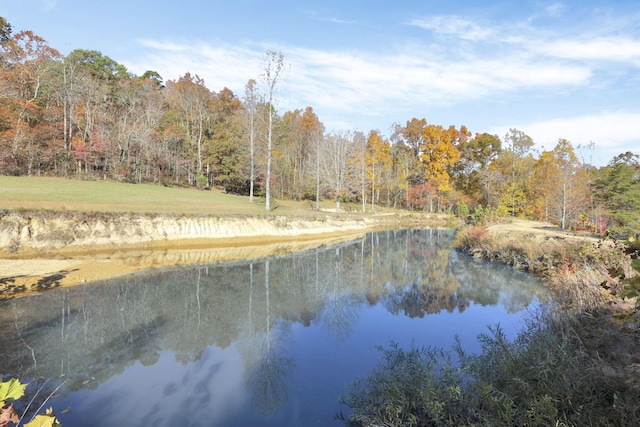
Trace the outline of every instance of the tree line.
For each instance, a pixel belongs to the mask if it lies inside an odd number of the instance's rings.
[[[342,201],[357,202],[362,210],[375,210],[377,205],[435,212],[449,211],[462,215],[484,213],[527,217],[555,222],[564,228],[581,228],[602,232],[609,228],[629,235],[640,230],[640,156],[629,151],[613,158],[606,167],[596,168],[579,158],[571,142],[561,138],[552,150],[535,150],[532,138],[515,128],[502,137],[485,133],[473,133],[464,126],[441,126],[416,117],[395,125],[388,139],[377,129],[366,133],[348,130],[327,132],[311,106],[284,112],[277,111],[277,90],[284,68],[284,56],[278,52],[266,52],[261,75],[248,80],[241,95],[225,87],[217,92],[209,90],[202,78],[188,72],[174,80],[165,80],[154,70],[137,76],[100,51],[77,49],[64,56],[31,31],[14,32],[10,24],[0,16],[0,173],[10,175],[49,175],[90,179],[110,179],[127,182],[193,186],[201,189],[218,188],[229,193],[264,197],[266,210],[272,209],[270,198],[308,199],[316,202],[329,198],[336,201],[337,211]]]

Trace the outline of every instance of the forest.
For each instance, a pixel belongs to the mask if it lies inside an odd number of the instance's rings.
[[[272,210],[271,198],[318,201],[324,199],[335,200],[337,212],[341,202],[354,202],[364,211],[374,211],[379,206],[434,212],[448,212],[471,217],[498,215],[520,216],[552,222],[564,228],[632,236],[640,231],[640,155],[630,152],[620,154],[598,169],[579,157],[577,148],[588,150],[593,146],[574,147],[570,141],[561,138],[551,150],[536,150],[533,139],[516,128],[501,136],[471,131],[465,126],[431,124],[424,118],[408,118],[405,123],[394,123],[389,138],[376,129],[365,132],[349,130],[327,132],[311,106],[283,112],[277,111],[277,95],[286,58],[281,52],[265,52],[262,73],[249,79],[240,95],[225,87],[216,92],[209,89],[204,80],[188,71],[174,80],[166,80],[152,69],[139,77],[100,51],[77,49],[64,56],[41,37],[28,30],[15,31],[4,17],[0,20],[0,175],[56,176],[87,180],[113,180],[123,182],[196,187],[201,190],[217,189],[225,192],[264,198],[266,210]]]

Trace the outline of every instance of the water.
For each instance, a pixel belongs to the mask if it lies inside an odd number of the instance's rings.
[[[368,234],[362,239],[285,256],[226,263],[155,270],[71,288],[61,289],[0,304],[0,372],[30,382],[30,394],[47,380],[37,400],[41,400],[64,380],[64,384],[47,405],[53,406],[64,426],[276,426],[343,425],[333,417],[349,409],[337,402],[348,383],[364,377],[381,359],[376,347],[389,345],[451,347],[457,334],[468,352],[478,351],[477,335],[498,322],[511,337],[522,327],[527,308],[536,307],[549,293],[534,278],[509,268],[475,260],[451,249],[453,231],[428,229],[388,231]]]

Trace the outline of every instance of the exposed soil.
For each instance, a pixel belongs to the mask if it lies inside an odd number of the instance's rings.
[[[22,250],[19,254],[0,254],[0,299],[24,296],[52,288],[70,286],[96,280],[124,275],[140,270],[168,266],[217,262],[238,259],[259,258],[304,250],[351,239],[363,234],[363,230],[344,231],[283,237],[275,236],[177,240],[158,242],[154,244],[125,246],[119,245],[104,245],[96,249],[78,248],[47,251]]]

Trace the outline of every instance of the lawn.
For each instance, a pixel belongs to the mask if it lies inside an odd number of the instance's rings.
[[[231,195],[214,190],[210,191],[201,191],[191,188],[176,188],[142,184],[130,184],[108,181],[85,181],[45,177],[17,177],[0,175],[0,209],[34,209],[105,212],[165,213],[199,215],[303,215],[312,213],[312,202],[307,201],[301,202],[286,200],[281,201],[272,199],[272,212],[264,212],[264,198],[255,198],[253,203],[249,203],[248,197]],[[330,201],[324,201],[321,207],[335,207]]]

